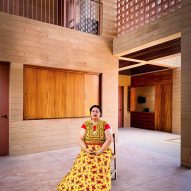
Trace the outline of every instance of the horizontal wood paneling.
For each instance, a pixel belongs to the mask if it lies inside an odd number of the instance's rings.
[[[156,72],[145,74],[134,76],[132,76],[131,81],[131,86],[134,87],[146,86],[150,86],[158,84],[165,84],[172,83],[172,70],[165,70],[167,71]]]
[[[102,36],[111,38],[115,37],[117,33],[116,32],[116,17],[117,9],[116,11],[117,4],[117,0],[102,0],[103,6],[103,17],[102,32]]]
[[[173,75],[172,92],[172,132],[176,134],[181,134],[181,67],[180,67],[173,69]]]
[[[0,60],[8,61],[11,62],[10,71],[10,108],[9,112],[10,132],[10,155],[16,155],[25,154],[63,148],[77,146],[77,139],[81,124],[89,118],[78,118],[35,120],[23,120],[23,65],[43,66],[51,68],[71,70],[77,70],[98,73],[102,73],[102,100],[103,118],[111,125],[113,132],[117,132],[117,117],[118,105],[116,97],[117,97],[118,79],[118,59],[112,55],[112,42],[110,39],[73,30],[16,16],[0,13]]]

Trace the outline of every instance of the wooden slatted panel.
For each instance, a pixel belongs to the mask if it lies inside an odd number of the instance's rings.
[[[55,90],[53,90],[57,93],[54,95],[55,99],[54,103],[55,107],[55,118],[63,118],[61,117],[66,116],[66,86],[65,88],[66,80],[66,73],[63,71],[56,71],[54,76]]]
[[[172,131],[172,84],[165,84],[163,85],[164,97],[164,103],[162,104],[164,108],[164,110],[163,115],[165,119],[164,122],[164,131],[169,132],[171,133]]]
[[[28,66],[26,66],[24,72],[24,119],[46,119],[53,118],[74,117],[78,117],[89,116],[89,108],[94,104],[99,104],[99,75],[95,74],[87,74],[83,72],[77,72],[61,70],[56,70],[40,68],[36,68]]]
[[[95,75],[87,74],[85,76],[85,107],[84,105],[85,109],[85,116],[89,116],[90,115],[89,110],[90,107],[95,104],[98,105],[99,105],[99,92],[100,94],[99,89],[99,75]]]
[[[38,107],[37,113],[38,113],[36,117],[39,118],[56,118],[56,116],[54,114],[55,110],[54,103],[54,95],[58,94],[57,93],[54,88],[54,72],[49,70],[42,69],[38,69],[38,74],[37,83],[38,81],[36,96],[37,94],[38,104],[37,109]]]
[[[83,73],[77,73],[67,72],[66,75],[66,85],[65,83],[66,89],[66,117],[80,117],[84,116],[84,98],[85,86],[84,82],[85,78],[85,74]]]
[[[29,119],[36,118],[37,113],[37,109],[38,101],[37,96],[34,96],[36,91],[37,91],[37,69],[33,68],[25,68],[24,77],[24,119]]]
[[[161,43],[138,51],[132,52],[134,53],[126,54],[124,57],[149,61],[147,60],[152,60],[163,57],[168,56],[182,52],[181,51],[181,39],[180,37],[178,38]]]
[[[161,105],[163,97],[162,99],[161,95],[161,84],[160,86],[159,84],[155,86],[155,130],[161,130],[161,122],[162,124],[161,119],[162,121],[161,116],[162,111],[161,110],[162,108]]]

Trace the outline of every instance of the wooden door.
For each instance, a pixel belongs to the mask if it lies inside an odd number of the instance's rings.
[[[160,84],[155,86],[155,130],[163,131],[171,133],[172,131],[172,84]]]
[[[119,128],[123,127],[124,123],[123,125],[123,110],[124,96],[123,97],[124,93],[124,87],[123,86],[119,86],[118,89],[118,126]]]
[[[8,155],[9,151],[9,126],[8,115],[9,107],[8,109],[9,101],[9,64],[0,62],[0,156],[7,155]]]
[[[130,90],[130,111],[133,112],[131,111],[136,111],[136,107],[137,99],[136,100],[137,96],[136,89],[135,87],[131,87]]]

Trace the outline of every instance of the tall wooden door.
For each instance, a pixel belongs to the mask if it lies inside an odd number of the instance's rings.
[[[124,87],[123,86],[119,86],[118,89],[118,126],[119,128],[123,127],[124,123],[123,125],[123,112],[124,98]]]
[[[7,155],[8,155],[9,151],[9,126],[8,115],[9,107],[8,109],[9,101],[9,64],[0,62],[0,156]]]
[[[172,84],[160,84],[155,86],[155,130],[163,131],[171,133],[172,131]]]

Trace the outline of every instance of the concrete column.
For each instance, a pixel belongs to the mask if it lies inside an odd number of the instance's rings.
[[[191,1],[189,0],[182,0],[182,16],[181,20],[182,25],[181,38],[181,49],[182,57],[181,64],[182,62],[181,73],[182,71],[181,90],[182,88],[181,95],[182,99],[181,104],[181,135],[182,139],[181,144],[181,165],[188,168],[191,168]]]

